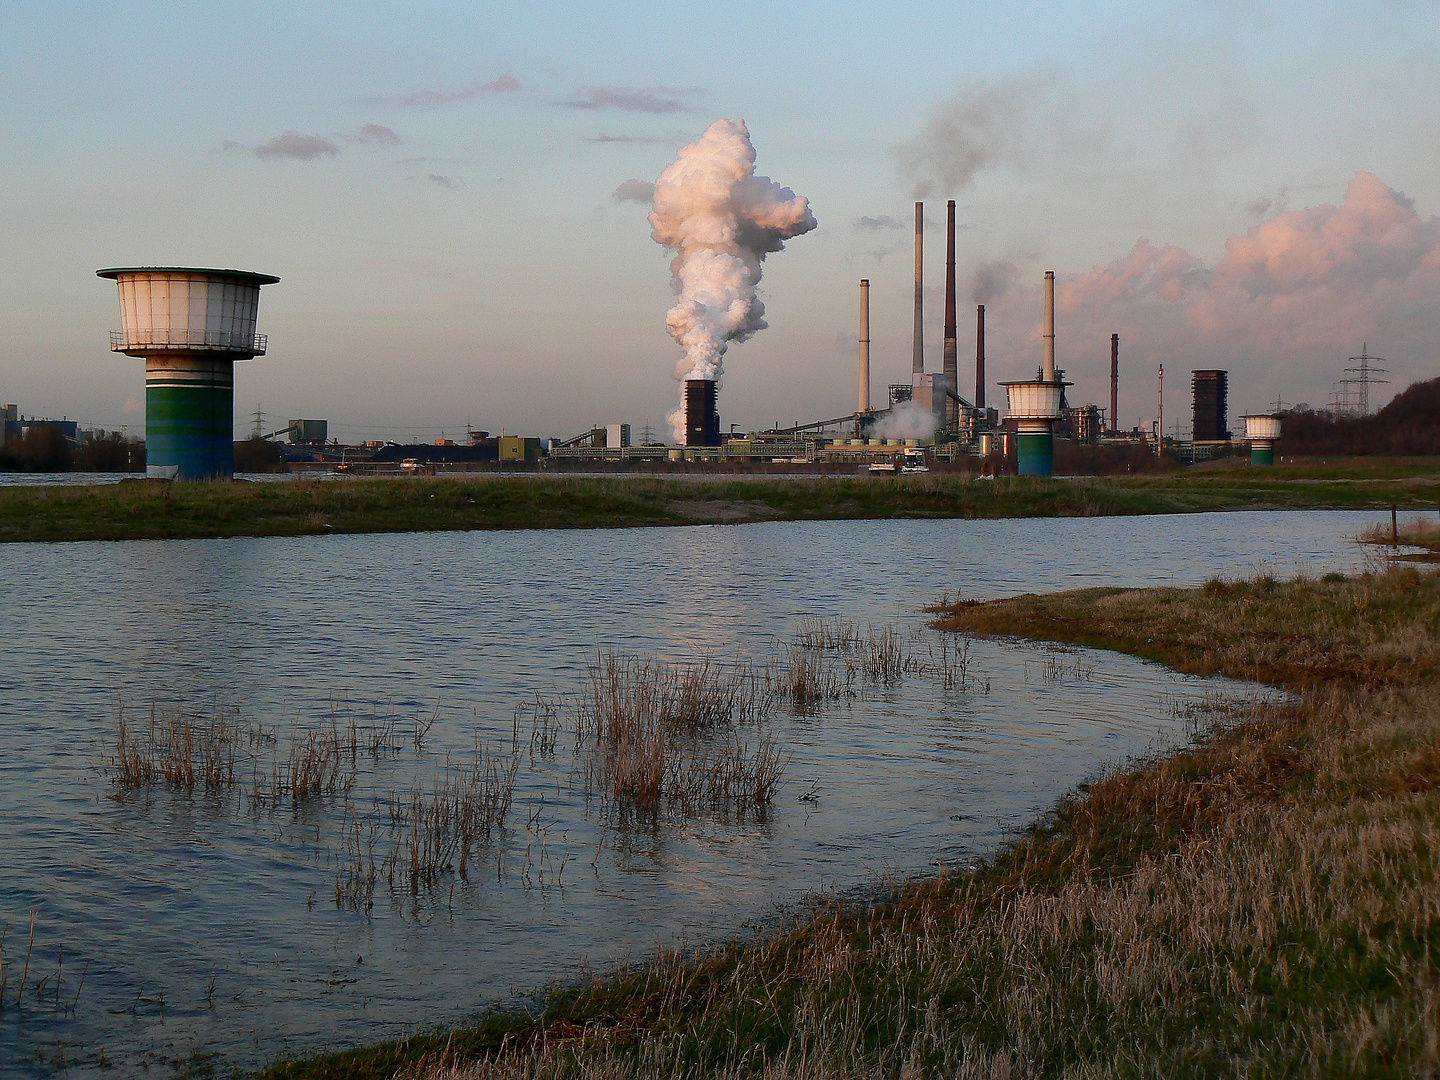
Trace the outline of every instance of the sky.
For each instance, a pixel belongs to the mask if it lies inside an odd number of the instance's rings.
[[[281,277],[262,292],[258,329],[269,336],[269,354],[236,367],[237,433],[258,407],[277,428],[296,416],[329,418],[332,437],[425,440],[474,428],[561,437],[607,422],[664,432],[681,347],[667,334],[672,255],[650,237],[648,185],[717,118],[744,119],[761,173],[806,199],[818,225],[767,257],[759,290],[770,326],[727,352],[719,407],[727,429],[816,420],[855,410],[858,280],[871,280],[873,394],[909,377],[914,199],[926,200],[927,368],[940,369],[945,199],[957,200],[962,392],[971,396],[974,303],[987,302],[989,401],[1039,365],[1043,272],[1057,272],[1057,361],[1073,384],[1070,401],[1108,404],[1109,334],[1121,334],[1120,422],[1128,427],[1155,417],[1157,367],[1166,366],[1166,428],[1188,429],[1190,369],[1228,368],[1232,418],[1277,399],[1323,406],[1362,343],[1391,372],[1376,399],[1440,372],[1440,22],[1431,3],[931,3],[927,4],[445,3],[23,3],[1,0],[0,205],[0,398],[29,415],[65,416],[108,429],[143,425],[143,361],[108,352],[108,331],[120,327],[115,287],[96,268],[141,265],[236,267]]]

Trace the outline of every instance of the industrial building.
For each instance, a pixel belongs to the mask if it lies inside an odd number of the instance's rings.
[[[1197,443],[1229,441],[1232,436],[1228,428],[1228,372],[1223,369],[1192,370],[1193,419],[1192,440]]]
[[[1050,476],[1053,472],[1054,428],[1066,409],[1065,388],[1069,385],[1057,369],[1055,359],[1055,278],[1053,270],[1045,274],[1043,360],[1036,379],[1000,383],[1006,388],[1009,414],[1016,422],[1017,471],[1022,475]]]
[[[27,433],[43,429],[56,432],[73,446],[79,441],[82,436],[78,421],[22,416],[17,404],[4,404],[0,409],[0,444],[23,439]]]

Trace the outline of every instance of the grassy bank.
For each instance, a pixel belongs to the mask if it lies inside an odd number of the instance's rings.
[[[1440,463],[1430,459],[1357,462],[1352,470],[1326,461],[1269,470],[1230,468],[1144,476],[1054,480],[1016,477],[985,484],[958,476],[769,478],[684,474],[674,476],[564,477],[530,474],[332,482],[173,484],[136,482],[90,487],[0,488],[0,541],[205,537],[479,529],[607,527],[725,523],[748,521],[929,517],[978,518],[1147,514],[1258,508],[1434,508],[1440,505]]]
[[[269,1069],[266,1077],[871,1077],[984,1077],[1419,1076],[1440,1072],[1440,703],[1440,576],[1400,566],[1363,578],[1207,584],[1203,589],[1095,590],[947,607],[936,614],[941,628],[1105,646],[1152,657],[1183,670],[1261,679],[1294,690],[1294,700],[1219,709],[1208,738],[1191,750],[1100,778],[987,865],[910,883],[868,906],[823,906],[758,942],[662,956],[631,971],[551,997],[540,1014],[500,1016],[481,1026]]]

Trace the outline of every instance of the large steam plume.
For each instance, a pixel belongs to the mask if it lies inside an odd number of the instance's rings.
[[[743,342],[765,326],[764,306],[755,293],[766,254],[782,250],[786,239],[814,230],[817,223],[807,199],[755,172],[755,150],[743,120],[720,119],[711,124],[698,141],[681,149],[675,162],[665,169],[655,184],[653,208],[649,216],[654,241],[677,253],[671,264],[672,282],[679,299],[667,314],[667,329],[685,351],[676,368],[676,379],[720,379],[724,354],[732,341]],[[678,441],[684,438],[683,408],[667,417]]]
[[[869,435],[875,438],[926,439],[934,435],[937,427],[937,420],[935,412],[920,403],[912,401],[903,401],[894,405],[870,430]]]

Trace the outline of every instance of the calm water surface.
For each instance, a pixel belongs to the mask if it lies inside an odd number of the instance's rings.
[[[430,779],[481,743],[508,755],[516,708],[535,694],[571,691],[599,649],[667,657],[771,657],[807,614],[897,627],[918,654],[935,647],[919,609],[946,592],[982,598],[1095,584],[1196,584],[1210,576],[1354,569],[1365,557],[1352,538],[1381,514],[1278,512],[1097,519],[771,523],[727,527],[0,545],[0,612],[6,631],[0,678],[0,915],[9,988],[0,1021],[0,1074],[116,1075],[209,1053],[227,1068],[464,1020],[486,1005],[578,971],[644,955],[654,944],[737,934],[810,893],[851,890],[986,853],[1072,786],[1110,764],[1185,738],[1184,704],[1228,683],[1184,678],[1135,659],[1082,651],[1063,654],[1014,643],[973,643],[966,689],[915,678],[810,716],[778,715],[771,728],[792,759],[772,812],[763,819],[619,823],[575,789],[573,756],[521,761],[508,830],[484,849],[470,878],[415,895],[380,889],[369,915],[335,903],[336,851],[346,808],[335,800],[304,811],[253,811],[235,795],[117,795],[102,765],[118,707],[145,714],[153,702],[227,703],[285,733],[342,713],[401,716],[393,758],[363,764],[351,805]],[[34,942],[25,1007],[13,1007],[34,911]],[[419,752],[412,745],[416,717],[438,716]]]

